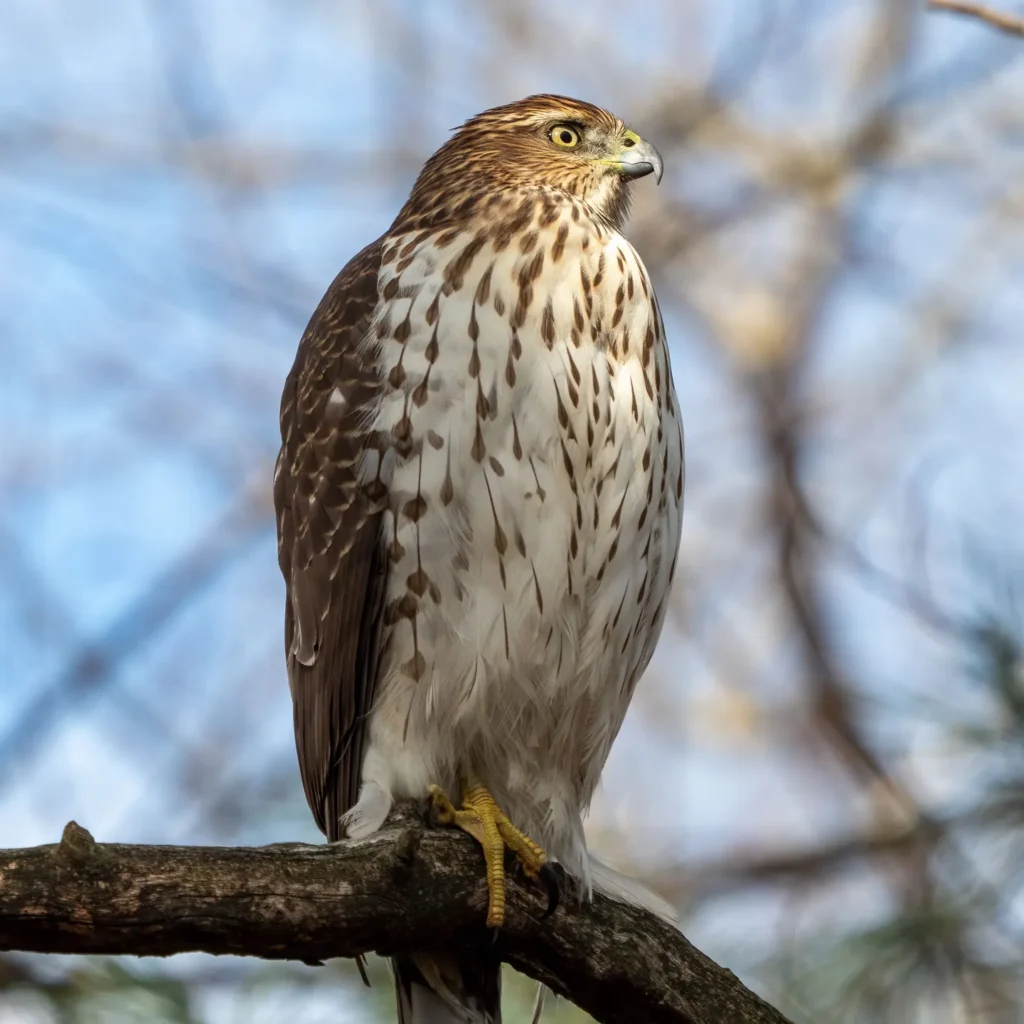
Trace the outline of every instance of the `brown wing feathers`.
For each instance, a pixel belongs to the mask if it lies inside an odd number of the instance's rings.
[[[335,279],[307,326],[281,400],[282,445],[275,482],[279,559],[287,590],[285,638],[299,765],[306,795],[318,825],[332,841],[340,837],[339,818],[357,799],[365,720],[372,701],[378,660],[387,562],[380,539],[380,516],[384,495],[380,482],[359,477],[365,451],[376,446],[366,432],[367,414],[380,388],[373,349],[361,344],[376,305],[381,246],[378,241],[360,252]]]

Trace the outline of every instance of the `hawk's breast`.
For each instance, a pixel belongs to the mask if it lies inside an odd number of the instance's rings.
[[[394,457],[386,532],[391,568],[378,714],[402,718],[403,743],[418,745],[433,772],[457,771],[466,757],[495,793],[513,801],[524,764],[549,777],[549,802],[582,805],[589,799],[636,682],[650,657],[662,620],[678,542],[683,478],[682,440],[660,314],[646,272],[628,242],[574,201],[539,202],[537,193],[508,196],[505,218],[473,228],[396,236],[388,241],[379,281],[380,303],[372,330],[382,346],[385,393],[373,426],[390,439]],[[407,768],[405,784],[416,790],[415,767]]]

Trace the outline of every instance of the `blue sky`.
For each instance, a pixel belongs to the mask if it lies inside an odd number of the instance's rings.
[[[315,839],[296,776],[281,641],[282,596],[268,500],[279,394],[305,319],[340,265],[388,224],[421,161],[449,129],[484,106],[535,90],[565,90],[640,117],[644,99],[667,82],[701,79],[715,48],[750,44],[733,5],[556,5],[517,41],[460,3],[341,4],[76,2],[9,1],[0,38],[0,309],[5,371],[0,383],[0,846],[52,841],[71,817],[104,839],[167,841]],[[912,69],[935,93],[984,58],[992,69],[946,109],[927,97],[908,114],[909,152],[851,203],[854,241],[869,257],[834,288],[804,386],[821,416],[806,457],[809,479],[833,524],[898,576],[907,570],[907,497],[927,469],[928,565],[941,603],[966,611],[977,601],[963,538],[982,539],[1010,565],[1020,554],[1024,444],[1021,248],[1005,225],[1022,217],[1020,118],[999,120],[993,97],[1020,93],[1021,69],[1003,43],[972,27],[934,18],[921,32]],[[763,466],[746,405],[700,339],[695,320],[680,306],[669,310],[675,374],[687,423],[691,481],[683,552],[701,571],[692,609],[685,593],[651,670],[650,696],[628,720],[610,761],[598,809],[598,841],[641,862],[663,856],[703,858],[729,848],[839,829],[847,809],[823,805],[802,761],[750,730],[708,726],[730,672],[691,639],[694,627],[756,653],[759,713],[794,703],[792,654],[760,610],[757,581],[770,571],[754,527]],[[862,29],[868,3],[816,10],[802,37],[780,40],[744,110],[758,130],[789,130],[812,149],[836,133],[850,111],[830,75],[841,41]],[[950,645],[922,633],[840,566],[826,582],[848,661],[872,697],[885,697],[924,674],[955,691]],[[736,190],[707,152],[680,156],[665,188],[638,201],[637,221],[648,225],[673,189],[710,209]],[[960,287],[974,297],[966,329],[953,313],[945,326],[935,303]],[[69,686],[68,659],[87,657],[99,668]],[[220,163],[222,144],[254,154],[252,167]],[[274,174],[275,160],[299,152],[303,170]],[[167,609],[187,563],[189,600]],[[239,804],[228,825],[209,813],[222,802]],[[935,313],[931,345],[910,332]],[[896,403],[884,398],[901,372],[910,381]],[[289,789],[264,794],[260,780],[276,773]],[[793,230],[784,217],[764,227],[764,239]],[[206,153],[214,173],[188,166]],[[984,221],[995,195],[1005,212]]]

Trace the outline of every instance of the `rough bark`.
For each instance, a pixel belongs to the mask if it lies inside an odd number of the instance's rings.
[[[190,951],[315,962],[374,951],[385,955],[444,945],[495,942],[502,958],[609,1024],[643,1021],[679,1024],[787,1024],[785,1018],[689,943],[681,933],[645,911],[599,896],[583,905],[569,893],[553,916],[543,920],[545,897],[534,885],[512,881],[506,925],[496,937],[482,927],[487,895],[479,850],[469,837],[455,831],[426,828],[416,815],[406,813],[393,818],[381,832],[365,840],[325,846],[282,844],[257,848],[145,846],[96,843],[86,830],[69,822],[60,844],[0,851],[0,951],[163,956]]]

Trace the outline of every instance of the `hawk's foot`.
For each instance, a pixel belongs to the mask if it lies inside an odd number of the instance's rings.
[[[543,881],[548,893],[549,903],[545,916],[550,915],[557,905],[559,892],[556,876],[543,849],[513,825],[501,810],[485,787],[475,782],[463,788],[461,808],[456,809],[439,786],[430,786],[430,798],[438,823],[453,825],[472,835],[482,846],[485,859],[489,894],[487,927],[499,928],[505,919],[506,883],[504,856],[506,848],[513,852],[529,878]]]

